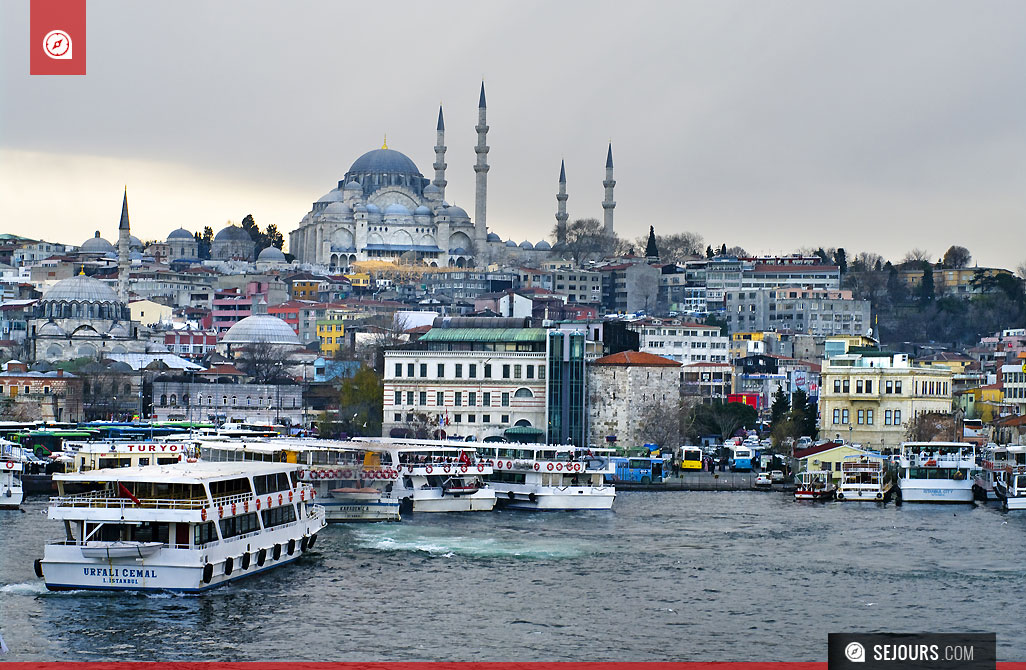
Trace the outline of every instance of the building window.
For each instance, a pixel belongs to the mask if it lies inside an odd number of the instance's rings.
[[[414,365],[413,363],[409,363],[408,365],[407,363],[407,377],[411,377],[411,379],[414,375]]]
[[[420,367],[420,377],[424,378],[427,377],[427,364],[423,363],[421,363],[419,367]]]
[[[409,390],[406,394],[406,400],[408,405],[413,405],[414,403],[414,392]]]
[[[468,378],[477,378],[477,364],[469,364],[468,368]]]
[[[842,385],[842,389],[843,393],[847,394],[850,393],[850,380],[846,379],[844,379]]]
[[[864,410],[858,410],[857,413],[857,421],[858,425],[863,425],[864,423],[865,418],[865,414]]]
[[[490,402],[491,396],[490,392],[484,392],[482,395],[482,406],[490,406]]]
[[[419,394],[419,403],[422,407],[427,405],[427,392],[423,391],[422,390]]]
[[[436,394],[436,406],[444,406],[444,392],[438,391]]]
[[[873,381],[871,380],[866,380],[865,385],[865,391],[868,395],[869,394],[873,393]]]
[[[514,397],[517,398],[532,398],[533,394],[531,390],[527,388],[520,388],[515,392]]]
[[[400,391],[395,391],[394,394],[394,405],[400,405],[402,402],[402,392]]]
[[[514,365],[514,379],[520,379],[522,376],[522,365],[516,364],[518,365]]]
[[[402,420],[402,414],[400,413],[395,413],[394,416],[394,421],[397,422],[401,422]]]
[[[842,412],[842,424],[846,425],[850,423],[849,409],[843,409]]]
[[[457,363],[456,365],[455,363],[455,370],[454,377],[457,378],[462,378],[462,372],[463,368],[462,364]]]
[[[529,379],[533,379],[534,377],[534,366],[532,365],[527,365],[526,368],[526,378]]]
[[[491,378],[492,374],[492,368],[491,364],[485,364],[484,367],[484,377],[487,378]]]
[[[476,392],[468,392],[468,405],[471,406],[476,406]]]
[[[891,425],[892,419],[892,411],[890,410],[885,410],[885,425]]]
[[[477,416],[473,414],[469,414],[471,415],[468,415],[468,423],[475,423],[476,417]]]
[[[885,384],[885,392],[888,394],[892,394],[894,389],[893,388],[893,381],[889,380],[887,380]]]
[[[901,410],[894,410],[894,425],[901,425]]]
[[[864,383],[862,379],[856,381],[856,393],[863,393],[864,391]]]
[[[874,421],[874,411],[870,409],[871,410],[866,410],[866,425],[873,425]]]
[[[402,375],[402,364],[400,363],[396,363],[395,366],[395,377],[401,377]]]
[[[502,378],[505,379],[509,379],[510,377],[510,365],[505,363],[502,367]]]
[[[457,406],[461,406],[462,404],[462,392],[458,391],[454,393],[454,405]]]
[[[840,422],[840,409],[834,409],[833,412],[833,424],[839,424]]]
[[[499,421],[503,424],[508,424],[509,422],[509,415],[505,414],[501,415],[501,421]]]
[[[894,384],[895,384],[895,393],[897,394],[901,394],[902,392],[902,381],[900,380],[896,380]]]
[[[545,379],[545,367],[543,366],[538,366],[538,379],[543,380]]]
[[[444,378],[445,374],[444,373],[444,365],[443,363],[439,363],[438,365],[437,363],[437,375],[435,375],[439,378]]]
[[[462,415],[460,414],[455,414],[454,417],[454,422],[457,423],[461,423],[462,421]]]
[[[490,423],[491,419],[489,414],[485,414],[483,415],[482,416],[482,422],[486,424]]]
[[[835,379],[834,382],[833,387],[834,393],[838,393],[838,395],[841,391],[841,380],[839,379]]]
[[[509,393],[507,392],[503,392],[501,398],[501,405],[505,407],[510,405],[509,404]]]

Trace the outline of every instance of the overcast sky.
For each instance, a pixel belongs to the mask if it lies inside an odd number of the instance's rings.
[[[836,246],[898,258],[914,246],[940,256],[951,243],[968,246],[978,264],[1013,267],[1026,258],[1026,2],[754,2],[447,2],[89,1],[87,77],[29,77],[28,0],[0,2],[0,231],[78,244],[96,230],[115,240],[122,186],[128,185],[133,234],[144,239],[163,238],[177,225],[195,231],[253,214],[259,224],[291,231],[315,200],[332,188],[359,155],[383,143],[410,156],[430,179],[438,103],[445,105],[449,200],[473,212],[476,108],[480,80],[486,79],[489,126],[489,228],[506,239],[539,241],[554,225],[559,161],[566,159],[570,218],[600,217],[606,141],[612,140],[616,167],[616,232],[625,237],[692,230],[714,244],[741,245],[751,252],[789,252],[804,246]]]

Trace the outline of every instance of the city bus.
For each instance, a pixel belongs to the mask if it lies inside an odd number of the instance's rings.
[[[682,471],[697,470],[703,470],[703,453],[700,447],[692,446],[682,446],[680,453],[680,466]]]
[[[752,471],[753,463],[754,452],[752,448],[742,445],[730,446],[731,455],[729,461],[729,466],[732,471]]]
[[[612,457],[615,468],[613,475],[605,475],[607,483],[615,483],[619,482],[648,484],[653,483],[662,483],[666,468],[666,459],[659,457]]]

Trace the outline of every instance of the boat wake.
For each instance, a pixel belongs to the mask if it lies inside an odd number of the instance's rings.
[[[0,593],[4,594],[33,596],[46,594],[50,593],[42,581],[37,582],[33,582],[29,582],[10,584],[6,584],[0,587]]]
[[[565,546],[561,543],[553,543],[522,541],[504,541],[499,539],[462,536],[449,536],[410,532],[404,528],[400,533],[393,529],[381,530],[369,529],[355,532],[354,536],[360,547],[384,551],[419,552],[442,558],[458,556],[472,558],[515,558],[531,560],[576,558],[583,554],[580,548]]]

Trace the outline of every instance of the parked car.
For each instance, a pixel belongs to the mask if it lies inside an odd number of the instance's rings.
[[[771,487],[773,482],[769,474],[764,473],[760,473],[757,477],[755,481],[755,486],[761,488],[767,488]]]
[[[772,470],[769,474],[772,483],[783,483],[785,480],[785,476],[783,471],[779,470]]]

